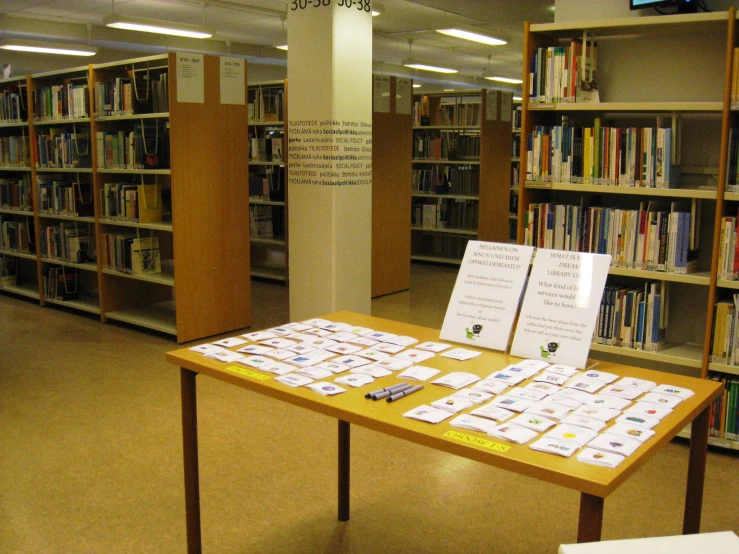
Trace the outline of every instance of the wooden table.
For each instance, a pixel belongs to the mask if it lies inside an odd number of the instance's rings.
[[[692,422],[683,534],[699,533],[707,450],[709,406],[723,391],[722,383],[604,362],[598,364],[598,370],[691,389],[696,394],[682,402],[655,427],[656,434],[615,469],[603,468],[579,462],[574,457],[566,458],[532,450],[526,445],[518,445],[493,438],[483,433],[452,428],[448,420],[435,425],[402,417],[407,410],[451,394],[451,389],[430,384],[407,400],[394,403],[368,401],[364,397],[365,393],[399,381],[395,375],[376,380],[372,385],[358,388],[346,387],[348,391],[339,395],[325,397],[305,388],[293,388],[274,381],[273,376],[242,365],[217,362],[185,348],[167,353],[167,361],[180,366],[188,552],[201,552],[196,393],[196,376],[200,373],[279,400],[336,418],[338,422],[338,517],[342,522],[349,519],[350,424],[358,425],[426,446],[576,490],[581,492],[577,542],[600,541],[604,500],[690,422]],[[337,312],[321,318],[413,337],[423,341],[439,341],[438,330],[347,312]],[[463,362],[437,356],[422,364],[442,369],[442,374],[453,371],[465,371],[485,377],[492,372],[521,359],[497,352],[483,351],[482,356]],[[503,452],[499,445],[510,446]]]

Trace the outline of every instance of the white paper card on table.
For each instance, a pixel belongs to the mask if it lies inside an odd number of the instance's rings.
[[[374,382],[374,378],[368,375],[362,374],[348,374],[334,379],[334,382],[354,387],[360,387]]]
[[[509,395],[500,395],[490,402],[493,405],[508,410],[516,412],[522,412],[533,405],[535,403],[526,399],[508,396]]]
[[[398,378],[405,378],[420,381],[425,381],[435,376],[441,372],[441,370],[429,367],[412,365],[414,366],[406,368],[402,373],[398,374]]]
[[[322,379],[333,376],[333,374],[330,370],[313,366],[306,367],[300,368],[295,371],[297,374],[309,377],[312,379]]]
[[[294,340],[289,339],[285,338],[275,337],[277,338],[268,339],[260,341],[260,344],[271,347],[276,348],[286,348],[294,346],[298,343]]]
[[[281,336],[285,336],[291,334],[297,330],[292,327],[290,327],[286,325],[286,326],[275,327],[268,330],[276,335]],[[306,326],[304,327],[307,329],[310,327]]]
[[[255,355],[251,355],[253,356],[242,357],[238,362],[245,365],[256,368],[260,368],[264,365],[274,361],[262,356]]]
[[[441,339],[503,351],[507,348],[514,320],[534,249],[528,246],[469,240],[467,244],[443,323],[440,335]]]
[[[565,364],[552,364],[545,368],[549,372],[566,376],[571,377],[579,373],[579,370],[573,366]]]
[[[477,382],[472,385],[472,388],[493,394],[499,394],[503,392],[509,388],[508,385],[502,382],[490,379],[485,379]]]
[[[504,423],[493,428],[488,431],[488,435],[507,440],[514,443],[523,444],[533,439],[538,435],[536,431],[508,423]]]
[[[534,359],[525,359],[511,365],[533,370],[534,372],[538,372],[549,367],[550,363],[542,360]]]
[[[316,325],[316,327],[333,332],[349,331],[353,327],[347,323],[339,322],[333,322],[335,323],[330,323],[326,325]]]
[[[597,432],[580,426],[561,424],[549,431],[543,436],[557,439],[566,440],[574,442],[581,446],[586,444],[597,436]]]
[[[247,341],[237,337],[230,337],[215,341],[212,343],[218,346],[226,347],[230,347],[239,346],[247,343]]]
[[[609,384],[617,380],[619,376],[618,375],[606,372],[591,370],[586,370],[582,376],[586,378],[593,379],[604,382],[605,384]]]
[[[404,417],[415,419],[431,423],[438,423],[452,416],[452,412],[425,405],[421,405],[403,414]]]
[[[565,457],[569,457],[580,448],[580,445],[572,441],[561,439],[554,437],[543,436],[543,437],[528,446],[534,450],[559,455]]]
[[[275,349],[271,347],[252,344],[248,345],[248,346],[238,349],[237,352],[244,354],[260,355],[269,353],[275,350]]]
[[[284,360],[285,362],[297,365],[302,367],[306,367],[318,364],[324,360],[320,357],[314,357],[309,353],[295,356]]]
[[[432,352],[413,349],[409,349],[404,351],[397,354],[395,358],[401,359],[409,361],[413,363],[417,363],[433,358],[436,354]]]
[[[341,373],[350,369],[350,366],[332,361],[324,361],[319,363],[314,367],[318,367],[330,370],[332,373],[336,374]]]
[[[507,395],[524,399],[529,400],[533,403],[539,402],[544,399],[547,395],[547,393],[530,389],[523,387],[514,387],[506,392]]]
[[[308,384],[313,382],[313,379],[293,373],[283,375],[275,378],[274,380],[292,387],[300,387]]]
[[[350,331],[341,331],[343,332],[334,333],[326,337],[339,342],[347,342],[358,336]]]
[[[592,448],[586,447],[577,454],[577,461],[603,467],[614,468],[618,466],[625,458],[621,455]]]
[[[396,337],[397,335],[391,333],[379,331],[374,331],[364,336],[369,339],[374,340],[381,342],[384,342]]]
[[[372,362],[371,360],[354,355],[348,355],[333,359],[332,361],[334,362],[348,365],[352,368],[360,367],[360,366],[369,364]]]
[[[327,320],[318,318],[306,320],[300,323],[304,324],[302,325],[307,325],[311,327],[323,327],[327,325],[331,325],[333,323]]]
[[[327,360],[335,357],[337,354],[321,349],[316,349],[318,350],[311,351],[310,354],[311,357],[318,358],[323,361],[323,360]]]
[[[282,325],[281,327],[294,331],[298,332],[310,329],[313,326],[303,323],[296,322],[293,322]]]
[[[349,371],[354,374],[363,374],[368,375],[374,378],[379,378],[387,376],[392,374],[392,371],[384,368],[379,367],[374,364],[368,364],[353,368]]]
[[[524,411],[528,413],[558,420],[565,418],[571,411],[571,410],[566,407],[549,402],[548,399],[532,405]]]
[[[239,353],[228,350],[222,351],[209,351],[205,353],[204,352],[204,356],[211,359],[215,359],[224,362],[233,362],[242,360],[244,357],[244,355]]]
[[[522,376],[525,378],[529,378],[537,374],[540,370],[539,368],[531,367],[524,365],[512,364],[500,369],[503,371],[510,373],[514,373]]]
[[[649,429],[651,429],[661,422],[657,417],[652,417],[644,415],[639,415],[631,413],[624,413],[615,420],[615,423],[621,423],[629,425],[635,425]]]
[[[694,392],[692,390],[680,387],[678,387],[666,384],[660,384],[649,391],[654,393],[670,395],[674,395],[684,400],[689,398],[693,396]]]
[[[392,344],[407,347],[418,342],[418,339],[408,336],[396,336],[384,341]]]
[[[534,381],[539,382],[548,383],[559,386],[563,385],[568,382],[570,378],[564,375],[547,371],[546,371],[534,377]]]
[[[338,394],[345,392],[347,390],[335,384],[327,382],[313,382],[304,386],[322,395],[327,396]]]
[[[474,404],[470,399],[462,398],[451,395],[432,402],[431,405],[436,408],[449,411],[453,413],[457,413],[473,406]]]
[[[209,343],[205,343],[189,348],[189,350],[200,353],[204,354],[208,352],[215,351],[230,351],[226,349]]]
[[[586,377],[578,376],[573,378],[564,385],[565,388],[570,388],[589,393],[594,393],[607,385],[603,381]]]
[[[276,338],[277,336],[276,334],[268,331],[256,331],[258,332],[253,332],[242,334],[241,336],[251,341],[256,342],[269,339]]]
[[[493,421],[484,418],[469,414],[462,414],[453,419],[449,422],[451,426],[461,428],[487,433],[491,429],[496,425]]]
[[[265,371],[279,375],[284,375],[289,373],[298,369],[297,367],[286,363],[278,362],[271,360],[260,367],[261,370]]]
[[[394,358],[390,358],[374,362],[378,367],[382,367],[391,371],[396,371],[407,368],[412,365],[412,362],[406,360]]]
[[[624,377],[620,380],[613,384],[618,385],[626,387],[635,387],[640,389],[643,391],[648,391],[657,386],[656,382],[646,380],[638,378],[628,377]]]
[[[488,401],[492,399],[494,395],[493,394],[477,390],[473,388],[468,388],[466,389],[458,390],[452,396],[465,398],[471,401],[475,404],[480,404]]]
[[[357,335],[353,339],[346,341],[353,344],[357,344],[366,347],[370,347],[376,345],[380,341],[373,340],[366,337]]]
[[[631,400],[622,397],[602,395],[603,394],[597,394],[586,400],[584,404],[588,406],[599,407],[605,407],[618,410],[622,410],[631,404]]]
[[[643,396],[638,398],[637,402],[649,403],[670,408],[672,409],[679,404],[682,400],[679,396],[668,394],[659,394],[650,391]]]
[[[436,342],[431,341],[427,341],[417,345],[413,347],[419,350],[423,350],[437,353],[442,352],[450,348],[453,345]]]
[[[551,399],[558,401],[562,399],[576,400],[581,404],[587,401],[592,395],[586,392],[575,389],[564,388],[557,392],[551,395]]]
[[[465,361],[480,356],[482,352],[461,348],[456,348],[454,349],[445,351],[440,354],[441,356],[458,360]]]
[[[295,356],[295,353],[291,351],[282,349],[273,350],[266,354],[270,357],[280,360],[284,360]]]
[[[310,339],[305,337],[325,338],[331,336],[335,332],[324,329],[313,328],[315,329],[309,329],[300,334],[303,336],[303,340],[308,340]],[[289,335],[290,338],[294,338],[296,335]]]
[[[470,414],[498,421],[503,422],[514,416],[516,414],[510,411],[488,403],[470,412]]]
[[[320,349],[326,349],[331,346],[335,346],[339,344],[338,342],[330,339],[318,337],[316,338],[307,340],[303,342],[303,344],[314,347]]]
[[[598,419],[602,421],[607,422],[621,415],[621,411],[605,407],[599,407],[591,405],[583,405],[574,411],[575,414]]]
[[[628,400],[632,400],[640,396],[646,392],[642,389],[637,387],[622,385],[618,383],[615,383],[600,390],[598,394],[600,395],[617,397]]]
[[[320,350],[318,348],[305,343],[306,342],[300,342],[302,343],[282,346],[279,348],[283,348],[294,352],[297,354],[306,354],[313,351]]]
[[[588,443],[588,447],[618,454],[624,456],[628,456],[634,452],[639,447],[641,443],[636,440],[618,435],[609,434],[608,432],[605,432],[598,436]]]
[[[526,413],[522,413],[509,422],[539,432],[543,432],[557,424],[555,421],[534,414]]]
[[[380,352],[391,354],[396,354],[403,351],[406,347],[395,344],[391,344],[390,342],[381,342],[371,347]]]
[[[390,354],[376,350],[372,347],[362,350],[356,354],[358,356],[370,359],[376,361],[387,359],[390,357]]]
[[[554,250],[538,248],[536,253],[519,317],[510,353],[515,356],[540,359],[553,363],[561,363],[581,368],[586,366],[595,324],[598,314],[603,291],[610,265],[611,255]]]
[[[624,410],[624,414],[635,414],[638,416],[647,416],[656,418],[661,420],[672,412],[672,409],[668,407],[663,407],[648,403],[641,403],[638,402]]]
[[[527,384],[524,388],[544,393],[547,395],[553,394],[561,390],[557,385],[545,382],[534,382]]]
[[[492,373],[485,379],[497,381],[505,384],[511,386],[515,385],[525,380],[527,378],[524,376],[519,374],[503,371],[500,371]]]
[[[460,389],[472,384],[480,380],[480,377],[474,374],[462,372],[453,372],[442,376],[431,383],[434,384],[455,389]]]
[[[302,332],[296,332],[287,336],[287,338],[294,341],[294,343],[297,343],[315,338],[315,336],[311,334],[307,334]]]
[[[597,419],[577,414],[572,414],[561,420],[561,424],[574,425],[586,428],[597,432],[603,429],[606,425],[606,423]]]
[[[608,433],[616,435],[623,436],[642,442],[648,440],[656,434],[655,431],[642,426],[625,423],[616,423],[608,429]]]
[[[365,336],[374,332],[374,330],[369,328],[358,326],[351,326],[351,328],[347,331],[357,335]]]
[[[343,355],[347,355],[356,353],[364,349],[360,346],[346,343],[342,343],[335,346],[331,346],[326,348],[327,351],[333,352],[337,354]]]

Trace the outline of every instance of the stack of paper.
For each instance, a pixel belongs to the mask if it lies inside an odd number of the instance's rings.
[[[488,403],[488,404],[482,406],[471,411],[470,414],[498,421],[503,422],[515,415],[514,412],[512,412]]]
[[[444,351],[441,356],[450,358],[462,361],[465,361],[479,356],[482,352],[461,348],[454,348],[456,349]]]
[[[463,414],[450,421],[450,425],[454,427],[462,428],[486,433],[496,425],[494,422],[484,418],[469,414]]]
[[[421,405],[403,414],[405,417],[433,423],[438,423],[452,416],[452,412],[425,405]]]
[[[589,447],[604,451],[626,456],[631,454],[642,444],[637,440],[618,435],[616,435],[605,432],[588,443]]]
[[[575,442],[545,435],[537,441],[531,444],[530,448],[534,450],[550,453],[566,457],[570,457],[580,446]]]
[[[335,379],[334,382],[355,387],[363,386],[373,382],[375,379],[368,375],[358,374],[348,374]]]
[[[498,425],[488,431],[488,435],[503,439],[512,442],[519,444],[523,444],[531,440],[538,435],[535,431],[516,425],[505,423],[504,424]]]
[[[432,381],[432,384],[448,387],[454,389],[460,389],[480,380],[480,377],[474,374],[462,372],[452,372]]]
[[[518,425],[539,432],[543,432],[557,424],[556,422],[533,414],[524,413],[514,418],[510,423]]]
[[[621,455],[587,447],[577,454],[578,461],[603,467],[614,468],[618,466],[625,458]]]
[[[313,382],[314,380],[310,378],[303,376],[298,375],[294,373],[283,375],[275,378],[275,381],[285,384],[292,387],[298,387],[306,385]]]
[[[406,369],[397,376],[400,378],[405,378],[420,381],[425,381],[441,372],[440,370],[434,368],[423,366],[415,366],[415,365]]]
[[[448,411],[452,413],[458,413],[474,405],[474,403],[467,399],[451,395],[432,402],[431,405],[436,408]]]
[[[336,395],[347,391],[339,386],[331,383],[325,382],[313,382],[304,386],[322,395],[327,396]]]
[[[428,341],[415,346],[416,349],[428,351],[438,353],[451,348],[451,345],[442,343]]]

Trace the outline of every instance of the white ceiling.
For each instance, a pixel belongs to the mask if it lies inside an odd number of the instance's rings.
[[[288,21],[286,0],[128,0],[26,0],[0,0],[0,30],[7,36],[31,39],[91,43],[99,48],[99,54],[93,58],[23,54],[15,54],[0,50],[0,64],[11,63],[16,74],[57,69],[92,63],[98,63],[177,50],[246,56],[251,63],[273,65],[272,74],[283,73],[287,54],[272,47],[287,43]],[[551,22],[554,18],[553,0],[373,0],[384,7],[384,14],[373,19],[373,58],[375,71],[397,74],[413,74],[417,81],[434,81],[439,85],[449,84],[475,86],[493,83],[479,79],[490,58],[490,67],[501,75],[520,78],[522,70],[522,33],[524,21],[535,23]],[[117,14],[166,20],[172,22],[205,25],[216,31],[214,38],[205,40],[186,39],[104,28],[102,20],[114,10]],[[433,30],[455,26],[473,27],[483,32],[503,34],[510,40],[506,46],[491,47],[443,36]],[[404,69],[399,62],[409,56],[409,39],[413,39],[413,57],[457,68],[461,73],[450,77]]]

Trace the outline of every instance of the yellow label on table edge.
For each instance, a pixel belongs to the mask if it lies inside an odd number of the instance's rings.
[[[451,438],[471,444],[498,451],[499,452],[505,452],[510,450],[510,446],[493,442],[485,439],[464,434],[451,430],[446,432],[445,432],[443,436]]]
[[[236,373],[250,377],[261,380],[267,380],[271,378],[270,376],[265,374],[254,371],[245,367],[231,366],[227,366],[226,370],[227,369]]]

